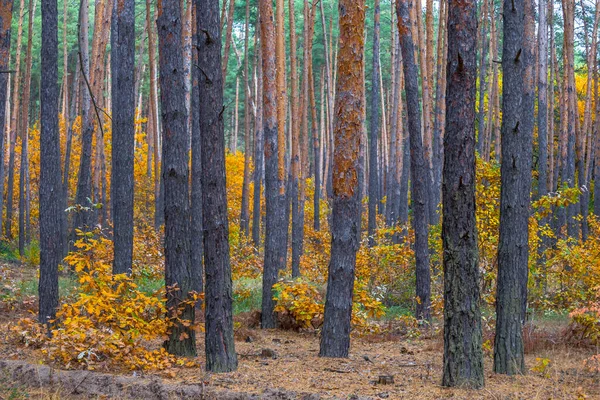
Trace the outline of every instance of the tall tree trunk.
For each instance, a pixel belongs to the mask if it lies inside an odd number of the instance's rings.
[[[313,146],[314,168],[314,188],[313,207],[314,211],[313,222],[313,228],[316,232],[320,230],[320,209],[321,187],[321,172],[322,160],[321,153],[322,149],[320,144],[321,140],[321,137],[318,125],[316,100],[315,95],[315,84],[312,58],[312,54],[310,55],[311,61],[309,64],[309,90],[311,114]],[[312,11],[313,15],[311,23],[311,27],[314,31],[314,16],[315,10],[313,6]]]
[[[333,169],[333,212],[331,258],[328,270],[327,291],[319,355],[326,357],[348,357],[356,254],[359,247],[357,231],[360,202],[358,175],[364,99],[363,73],[364,69],[364,36],[365,14],[364,1],[339,0],[340,31],[339,42],[339,71],[336,90],[336,116],[334,136],[335,146]]]
[[[295,0],[289,0],[289,7],[290,69],[291,102],[290,106],[291,152],[291,158],[290,162],[291,176],[290,188],[292,221],[292,277],[297,277],[300,275],[299,270],[299,263],[300,263],[298,235],[300,231],[299,208],[299,198],[300,160],[300,123],[303,117],[299,108],[300,99],[298,93],[298,71],[297,42],[295,20]],[[279,120],[279,124],[283,124],[284,120]],[[283,23],[283,14],[280,19]],[[279,97],[278,101],[282,98],[283,97]]]
[[[250,6],[248,1],[246,7],[245,33],[244,44],[244,89],[245,93],[244,120],[244,132],[245,136],[244,143],[244,163],[243,182],[240,221],[240,231],[247,237],[249,234],[250,214],[249,207],[249,192],[250,170],[250,140],[251,136],[250,127],[250,107],[251,103],[250,99],[249,58],[249,20]]]
[[[6,127],[11,125],[6,111],[10,109],[10,104],[7,98],[10,96],[9,73],[0,73],[0,214],[3,210],[4,177],[5,143],[5,137]],[[10,53],[11,31],[13,4],[13,0],[0,0],[0,71],[8,71],[10,67]],[[0,215],[0,233],[2,230],[2,216]]]
[[[478,126],[478,134],[477,149],[480,155],[483,151],[484,137],[484,104],[486,88],[486,59],[488,50],[487,45],[488,40],[487,35],[488,7],[488,0],[483,0],[481,7],[481,16],[480,21],[481,29],[479,33],[480,39],[480,57],[479,80],[479,104],[477,116]]]
[[[522,327],[524,319],[523,306],[528,269],[528,228],[531,176],[532,133],[528,127],[533,125],[533,114],[527,103],[533,102],[533,83],[532,53],[533,43],[529,45],[525,35],[532,32],[525,28],[527,15],[532,11],[531,3],[527,0],[516,0],[512,2],[505,2],[503,12],[504,30],[502,65],[503,72],[502,129],[501,136],[502,144],[500,218],[500,231],[498,251],[498,268],[496,312],[497,316],[494,356],[494,372],[511,375],[525,373]]]
[[[444,135],[446,93],[446,66],[447,52],[446,48],[447,12],[447,2],[442,0],[440,6],[440,23],[438,29],[437,69],[436,70],[437,82],[435,104],[433,134],[433,160],[432,164],[433,168],[433,200],[436,205],[440,203],[441,199],[442,170],[443,166],[444,148],[442,143]],[[432,224],[435,225],[439,222],[439,213],[436,212],[432,218]]]
[[[375,0],[374,7],[374,24],[373,47],[372,72],[372,80],[371,84],[372,90],[370,103],[371,107],[369,138],[369,182],[368,186],[369,190],[368,217],[368,243],[371,248],[376,245],[375,235],[375,231],[377,227],[377,205],[380,196],[379,190],[378,151],[379,120],[380,98],[380,71],[379,62],[380,40],[380,7],[379,0]]]
[[[111,60],[112,82],[112,174],[111,178],[114,255],[113,274],[119,274],[126,273],[131,274],[132,267],[133,243],[134,171],[135,105],[134,75],[135,51],[135,11],[134,0],[118,0],[112,5],[111,44],[112,53]]]
[[[28,11],[28,39],[26,57],[26,70],[24,78],[24,88],[22,102],[20,137],[21,137],[21,153],[19,183],[19,233],[18,242],[19,254],[23,257],[26,244],[28,243],[26,232],[26,226],[30,226],[27,218],[28,200],[28,191],[29,157],[28,152],[29,132],[29,108],[31,89],[32,57],[33,31],[33,21],[35,16],[36,4],[36,0],[30,0]]]
[[[416,315],[418,319],[430,319],[431,300],[429,255],[428,246],[428,236],[430,180],[430,173],[429,162],[425,156],[420,133],[421,127],[418,86],[418,68],[414,56],[414,48],[413,39],[410,27],[409,11],[413,6],[412,0],[398,0],[397,5],[398,20],[404,69],[410,142],[411,177],[412,185],[411,197],[413,201],[413,228],[415,232],[416,282],[416,294],[417,298]]]
[[[81,103],[82,115],[82,131],[81,135],[82,139],[79,172],[76,197],[76,204],[82,208],[76,213],[75,220],[74,229],[86,230],[91,224],[91,216],[92,212],[88,209],[91,205],[89,201],[92,197],[91,167],[92,147],[93,134],[94,128],[90,80],[90,69],[88,35],[89,29],[88,13],[88,0],[81,0],[80,4],[79,19],[79,50],[80,64],[84,86],[82,89]],[[76,240],[75,232],[73,230],[71,240]]]
[[[276,81],[275,31],[273,23],[273,8],[270,0],[260,0],[261,44],[263,72],[264,135],[266,218],[265,247],[262,298],[262,328],[274,328],[276,324],[272,294],[272,287],[275,283],[279,272],[285,265],[286,243],[287,239],[285,217],[286,198],[285,193],[285,165],[280,165],[280,158],[279,153],[284,151],[283,145],[280,141],[278,135],[277,106],[278,101]]]
[[[229,0],[229,6],[227,16],[227,26],[226,31],[225,46],[223,54],[222,72],[223,78],[223,87],[226,87],[227,73],[229,56],[232,39],[232,34],[234,18],[235,4],[235,0]]]
[[[204,255],[202,189],[202,143],[200,121],[200,94],[199,90],[200,80],[200,71],[197,67],[199,59],[198,48],[202,35],[198,30],[198,26],[196,22],[198,17],[198,2],[195,1],[193,7],[192,27],[193,31],[192,62],[192,78],[191,101],[190,105],[191,111],[191,123],[192,127],[191,134],[191,200],[191,267],[193,279],[193,290],[199,293],[203,292],[204,280],[203,259]],[[202,304],[197,304],[198,308]]]
[[[164,346],[169,353],[184,356],[196,356],[195,331],[191,325],[195,319],[195,307],[190,304],[193,274],[191,270],[189,200],[189,183],[187,120],[185,109],[185,87],[183,63],[181,7],[179,2],[159,0],[157,24],[158,28],[161,100],[163,125],[166,131],[163,146],[163,162],[165,233],[164,245],[165,255],[165,284],[167,292],[167,301],[168,315],[173,323],[169,337]],[[206,71],[213,75],[215,71]]]
[[[13,198],[14,194],[15,150],[19,120],[19,111],[21,95],[20,91],[21,75],[21,50],[24,14],[25,14],[25,1],[21,0],[19,11],[18,32],[17,36],[15,66],[13,93],[12,97],[13,107],[11,115],[9,153],[7,192],[6,212],[5,235],[8,239],[12,239]]]
[[[203,33],[198,39],[198,66],[205,74],[204,79],[200,79],[199,86],[200,99],[207,100],[200,102],[200,116],[202,159],[203,217],[206,277],[206,309],[205,313],[206,327],[205,341],[207,370],[214,372],[228,372],[237,369],[237,358],[234,345],[232,307],[232,281],[229,251],[229,237],[225,173],[225,160],[224,127],[222,112],[223,106],[223,83],[221,71],[221,38],[219,26],[219,0],[197,0],[197,31]]]
[[[256,249],[260,249],[260,234],[261,230],[260,226],[262,218],[261,209],[261,193],[264,171],[264,154],[263,115],[263,85],[262,54],[261,48],[263,43],[257,44],[255,38],[255,51],[257,52],[256,75],[256,103],[257,107],[255,123],[254,160],[255,167],[254,172],[254,197],[252,235],[254,245]],[[262,35],[260,32],[261,28],[259,15],[257,19],[255,34],[257,38]]]
[[[54,319],[59,300],[58,285],[58,267],[63,250],[61,240],[62,236],[56,234],[56,228],[60,226],[61,220],[61,191],[56,189],[61,187],[61,159],[58,121],[59,109],[58,64],[58,19],[57,2],[53,0],[42,0],[42,32],[41,39],[42,43],[41,58],[41,97],[40,174],[39,208],[40,214],[40,265],[39,290],[39,321],[45,324]]]
[[[164,222],[164,213],[161,187],[162,187],[160,150],[162,138],[158,108],[157,61],[156,54],[155,29],[155,23],[154,14],[151,8],[152,0],[146,0],[146,21],[148,28],[148,45],[150,80],[150,106],[152,110],[150,114],[152,119],[153,143],[154,175],[155,217],[154,215],[155,227],[157,231]]]
[[[477,68],[476,54],[477,8],[475,0],[462,3],[454,0],[448,2],[448,44],[446,125],[444,143],[443,196],[443,222],[442,227],[444,275],[444,364],[442,386],[481,388],[484,384],[484,374],[480,302],[475,192],[476,184],[475,141],[475,115]]]

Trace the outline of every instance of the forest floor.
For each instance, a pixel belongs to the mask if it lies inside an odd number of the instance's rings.
[[[158,398],[275,399],[404,399],[600,399],[600,375],[588,372],[582,361],[597,353],[597,349],[574,347],[563,337],[568,325],[565,318],[541,319],[526,331],[526,364],[531,370],[527,375],[511,377],[497,375],[492,372],[492,353],[488,346],[485,357],[485,388],[479,391],[441,388],[443,342],[439,327],[434,333],[424,332],[418,339],[387,334],[353,337],[349,359],[327,359],[318,357],[319,339],[317,332],[300,332],[251,329],[248,322],[251,318],[249,314],[236,315],[236,347],[239,363],[238,371],[224,374],[208,374],[201,368],[185,368],[152,374],[76,371],[67,373],[41,366],[45,358],[40,350],[15,346],[8,338],[7,330],[18,318],[29,316],[36,303],[34,296],[24,296],[20,306],[9,310],[1,307],[4,298],[0,297],[0,399]],[[33,268],[10,264],[0,267],[0,296],[7,296],[8,292],[25,287],[36,274]],[[49,385],[43,377],[47,375],[56,376],[62,374],[70,379]],[[204,337],[198,334],[199,364],[204,365]],[[393,384],[377,384],[380,375],[393,376]],[[146,393],[140,382],[159,389]],[[34,372],[28,375],[22,371],[27,368]]]

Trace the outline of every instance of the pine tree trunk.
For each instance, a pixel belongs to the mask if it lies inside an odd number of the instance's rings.
[[[61,220],[61,191],[56,189],[61,187],[61,158],[58,119],[59,109],[58,64],[58,19],[57,2],[53,0],[42,0],[42,35],[40,95],[41,107],[40,161],[40,186],[39,201],[40,223],[40,266],[39,289],[39,322],[46,324],[54,318],[59,299],[58,286],[58,265],[61,260],[63,248],[61,241],[62,236],[56,234],[56,228],[60,226]]]
[[[433,159],[432,163],[433,169],[433,201],[436,205],[440,203],[441,199],[442,171],[443,167],[444,147],[442,142],[444,135],[446,91],[446,65],[445,61],[447,57],[446,43],[447,17],[447,2],[442,0],[440,6],[440,22],[438,30],[437,69],[436,67],[437,82],[435,104],[433,134]],[[439,222],[439,213],[435,212],[432,219],[432,224],[435,225]]]
[[[249,206],[249,193],[250,171],[250,140],[251,136],[250,127],[250,107],[251,103],[250,99],[249,58],[249,20],[250,6],[248,1],[246,7],[245,33],[244,44],[244,89],[245,93],[244,120],[244,163],[243,182],[240,221],[240,231],[247,237],[249,234],[250,215]]]
[[[278,136],[276,70],[275,43],[275,29],[273,23],[273,8],[270,0],[260,0],[261,42],[263,73],[264,135],[266,218],[265,246],[262,303],[262,328],[274,328],[276,324],[272,294],[272,286],[276,282],[279,271],[285,267],[285,260],[287,237],[287,229],[285,214],[286,203],[285,188],[285,165],[280,165],[279,154],[284,150]]]
[[[11,74],[5,73],[0,73],[0,193],[4,194],[4,172],[5,150],[5,138],[6,126],[10,126],[7,114],[7,110],[11,107],[8,99],[10,91],[9,78]],[[10,49],[13,0],[0,0],[0,71],[8,71],[10,68]],[[3,209],[3,195],[0,195],[0,213]],[[2,230],[2,219],[0,214],[0,233]]]
[[[448,44],[446,124],[444,140],[443,199],[443,221],[442,226],[444,277],[444,364],[442,386],[481,388],[484,384],[484,374],[480,302],[475,192],[476,184],[475,139],[475,113],[477,74],[476,48],[477,44],[477,8],[475,0],[460,3],[450,0],[448,4]]]
[[[200,78],[199,85],[200,103],[200,117],[202,158],[203,217],[206,278],[205,342],[206,354],[206,370],[214,372],[228,372],[237,369],[237,358],[234,345],[232,307],[232,281],[229,251],[229,237],[225,173],[224,123],[222,114],[223,104],[223,84],[221,72],[221,38],[219,26],[219,0],[203,1],[197,0],[197,31],[201,33],[198,39],[198,67],[204,74],[204,79]]]
[[[498,251],[498,267],[496,311],[497,317],[494,354],[494,372],[511,375],[525,373],[525,369],[522,330],[524,320],[523,307],[528,269],[528,226],[530,197],[532,136],[529,126],[533,126],[533,114],[529,108],[529,103],[533,104],[533,74],[531,49],[524,39],[526,32],[526,14],[532,11],[528,0],[517,0],[504,3],[502,67],[503,71],[502,130],[501,134],[502,146],[500,215],[500,231]]]
[[[29,108],[31,88],[32,59],[33,29],[33,21],[35,16],[36,4],[36,0],[30,0],[28,12],[28,39],[26,57],[26,70],[24,80],[24,88],[22,102],[21,120],[20,122],[21,126],[20,131],[21,135],[21,153],[19,183],[19,233],[18,242],[19,254],[23,257],[25,248],[28,242],[26,232],[26,228],[29,224],[27,217],[28,202],[27,185],[29,170],[28,148],[29,136]]]
[[[488,40],[487,37],[488,5],[488,0],[483,0],[481,7],[481,15],[480,24],[481,28],[480,32],[480,57],[479,80],[479,104],[477,116],[478,126],[478,134],[477,149],[480,155],[483,151],[484,137],[484,128],[485,124],[484,117],[484,104],[486,88],[486,59],[488,50],[487,45]]]
[[[364,1],[339,0],[340,31],[339,42],[339,71],[336,91],[337,95],[335,104],[336,116],[334,136],[335,144],[333,170],[333,212],[331,258],[328,270],[327,291],[319,355],[326,357],[347,357],[350,345],[350,328],[356,254],[359,247],[358,238],[358,217],[360,206],[359,181],[358,183],[359,160],[364,102],[363,74],[364,70],[364,38],[365,12]]]
[[[263,115],[263,87],[262,52],[261,50],[262,42],[257,46],[255,39],[255,50],[257,54],[256,72],[256,103],[257,107],[255,123],[254,168],[254,197],[252,233],[253,242],[256,249],[260,249],[260,238],[262,214],[261,213],[261,190],[263,181],[264,169],[264,154]],[[257,38],[262,35],[260,32],[261,28],[259,15],[257,19],[255,34]]]
[[[193,290],[199,293],[203,293],[204,281],[203,256],[204,258],[203,221],[202,190],[202,153],[200,119],[200,94],[199,90],[200,80],[200,70],[196,67],[198,64],[198,50],[199,41],[202,37],[197,28],[198,3],[194,1],[192,23],[193,35],[192,39],[193,43],[192,50],[192,77],[191,100],[190,104],[191,110],[191,175],[191,267],[193,279]],[[197,303],[197,308],[202,305]]]
[[[111,178],[114,255],[113,274],[119,274],[126,273],[131,274],[132,267],[133,245],[134,171],[135,101],[134,79],[135,45],[135,13],[134,0],[117,0],[114,5],[112,11],[111,37],[112,105],[112,174]]]
[[[230,49],[232,38],[232,33],[234,18],[235,4],[235,0],[229,0],[229,5],[227,17],[227,25],[225,43],[225,47],[223,53],[222,76],[223,74],[223,87],[226,87],[227,74],[228,64]],[[235,153],[235,149],[233,152]]]
[[[377,227],[377,207],[380,195],[379,190],[378,150],[379,120],[380,122],[379,110],[381,106],[380,101],[380,70],[379,66],[380,36],[380,7],[379,0],[375,0],[374,7],[374,23],[373,46],[371,93],[370,109],[369,150],[369,179],[368,186],[369,190],[368,215],[368,243],[370,248],[376,245],[375,235],[375,231]]]
[[[421,122],[419,102],[418,79],[418,68],[414,56],[414,44],[410,27],[409,10],[414,6],[411,0],[398,0],[397,5],[398,21],[403,59],[403,65],[405,78],[406,96],[410,143],[411,180],[412,184],[411,197],[413,201],[413,228],[415,232],[416,284],[416,294],[417,298],[416,315],[418,319],[430,320],[431,299],[429,255],[428,244],[429,202],[430,188],[430,170],[428,161],[424,154],[423,144],[421,138]]]
[[[15,148],[17,137],[18,124],[20,123],[19,116],[19,109],[21,102],[20,84],[22,79],[21,74],[21,50],[24,14],[26,13],[25,6],[25,1],[21,0],[18,25],[18,29],[16,49],[15,67],[13,93],[12,97],[13,107],[11,115],[9,153],[7,192],[6,212],[5,235],[9,240],[12,239],[13,200],[14,192],[15,152]]]
[[[181,45],[182,27],[180,2],[176,1],[162,1],[158,1],[158,12],[157,25],[158,29],[161,100],[163,125],[166,131],[163,146],[163,163],[165,234],[164,242],[165,258],[165,284],[167,292],[167,302],[168,314],[171,319],[176,318],[165,347],[169,353],[184,356],[196,356],[195,331],[191,325],[195,319],[195,307],[190,303],[193,277],[191,269],[189,202],[189,183],[187,117],[185,110],[185,79],[183,67],[183,50]]]
[[[86,208],[91,207],[89,199],[92,199],[91,165],[93,133],[94,129],[91,94],[90,77],[89,46],[88,42],[89,22],[88,20],[89,8],[88,0],[81,0],[80,4],[79,21],[79,54],[83,83],[81,99],[82,121],[82,128],[81,137],[82,142],[76,198],[76,205],[83,208],[78,210],[75,217],[74,229],[71,235],[71,241],[76,241],[75,229],[87,230],[92,222],[91,215],[93,213]]]

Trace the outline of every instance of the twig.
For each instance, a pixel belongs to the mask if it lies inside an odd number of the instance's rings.
[[[80,67],[81,72],[87,87],[90,95],[98,121],[99,128],[101,132],[102,136],[103,139],[104,137],[104,133],[102,125],[102,121],[100,117],[99,111],[99,108],[95,100],[91,87],[84,70],[83,67],[83,63],[81,51],[79,51],[78,54],[79,55]],[[107,117],[112,121],[111,117],[102,110]]]

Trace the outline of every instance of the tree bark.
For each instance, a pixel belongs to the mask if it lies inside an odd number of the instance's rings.
[[[264,146],[263,123],[263,83],[262,60],[262,42],[257,45],[255,39],[255,51],[257,52],[256,75],[256,103],[257,107],[255,123],[254,160],[255,167],[254,172],[254,185],[252,237],[255,248],[260,249],[260,234],[261,230],[260,226],[262,218],[261,213],[261,193],[264,171]],[[261,36],[260,16],[257,16],[256,30],[255,33],[256,37]]]
[[[331,255],[328,274],[327,291],[319,355],[325,357],[348,357],[349,348],[356,253],[359,247],[358,238],[358,216],[360,204],[358,177],[364,98],[363,76],[364,66],[364,37],[365,15],[364,1],[339,0],[339,27],[340,25],[338,76],[336,84],[336,100],[335,109],[336,115],[334,135],[335,145],[333,169],[333,213]]]
[[[221,71],[221,40],[219,18],[219,0],[197,0],[197,31],[202,33],[198,39],[198,67],[203,74],[199,81],[200,99],[206,100],[200,102],[200,116],[202,159],[203,216],[206,278],[206,307],[205,312],[206,328],[205,341],[207,370],[214,372],[228,372],[237,369],[237,358],[234,345],[232,307],[232,281],[229,250],[229,237],[225,173],[225,155],[223,111],[223,83]]]
[[[476,51],[477,43],[477,8],[475,0],[464,2],[450,0],[448,4],[448,44],[446,125],[444,143],[443,196],[443,221],[442,225],[444,276],[444,364],[442,386],[481,388],[484,384],[484,374],[480,302],[475,192],[476,186],[475,141],[475,114],[477,71]]]
[[[11,115],[9,151],[8,176],[7,189],[6,214],[5,231],[5,235],[9,240],[12,239],[13,198],[14,193],[15,149],[19,119],[19,111],[21,95],[20,91],[21,75],[21,50],[24,14],[25,14],[25,1],[21,0],[20,5],[16,51],[14,80],[12,100],[13,102],[13,107]]]
[[[191,110],[191,122],[192,126],[191,133],[191,198],[191,267],[193,279],[193,289],[199,293],[203,292],[204,280],[203,257],[204,257],[202,187],[202,153],[200,118],[200,94],[199,89],[201,72],[197,66],[199,61],[198,48],[200,42],[201,36],[196,22],[198,17],[198,3],[194,1],[192,22],[193,26],[192,47],[192,77],[191,100],[190,104]],[[197,308],[202,305],[197,304]]]
[[[276,282],[279,271],[285,267],[285,259],[287,240],[287,228],[285,214],[286,201],[285,190],[285,165],[280,165],[280,154],[284,149],[278,137],[277,104],[278,103],[276,81],[275,30],[273,22],[273,8],[270,0],[260,0],[261,42],[263,73],[263,89],[265,178],[266,215],[265,250],[264,260],[262,302],[262,315],[261,320],[263,329],[273,328],[277,325],[274,313],[274,302],[272,296],[272,286]]]
[[[247,237],[249,233],[250,220],[249,201],[250,163],[250,140],[251,136],[250,127],[250,103],[249,72],[249,54],[248,50],[249,46],[249,22],[250,4],[246,1],[245,35],[244,42],[244,90],[245,94],[244,119],[244,166],[243,179],[242,196],[240,218],[240,231]]]
[[[173,323],[169,337],[165,344],[168,353],[185,356],[196,356],[195,331],[191,325],[195,319],[195,307],[191,303],[192,277],[190,248],[189,183],[187,120],[185,109],[185,88],[183,63],[181,7],[178,1],[159,0],[157,22],[159,43],[160,85],[161,91],[162,119],[165,130],[165,139],[163,145],[163,162],[165,232],[164,244],[165,256],[165,284],[167,292],[167,301],[168,315]]]
[[[374,7],[374,23],[373,46],[371,94],[371,108],[369,138],[369,179],[368,188],[369,192],[368,209],[368,243],[370,248],[376,245],[375,235],[375,231],[377,227],[377,207],[380,195],[379,186],[378,155],[378,146],[379,124],[380,119],[379,110],[381,106],[380,101],[380,69],[379,62],[380,40],[380,7],[379,0],[375,0]]]
[[[13,4],[13,0],[0,0],[0,70],[7,71],[10,69],[10,53],[11,31]],[[10,126],[10,121],[7,121],[7,111],[10,106],[8,99],[10,90],[9,77],[9,73],[0,73],[0,179],[0,193],[4,194],[4,171],[5,149],[5,138],[6,126]],[[0,213],[3,209],[3,195],[0,195]],[[0,233],[2,230],[2,219],[0,215]]]
[[[524,41],[526,14],[531,11],[527,0],[516,0],[512,2],[505,2],[503,12],[504,35],[502,59],[503,79],[501,144],[502,148],[500,216],[500,231],[498,251],[498,267],[496,311],[497,317],[494,356],[494,372],[511,375],[525,373],[522,327],[524,321],[523,306],[528,269],[528,229],[531,177],[531,149],[532,137],[527,125],[533,124],[533,115],[526,111],[529,93],[525,86],[533,86],[532,68],[530,66],[532,53]]]
[[[35,16],[36,4],[36,0],[30,0],[28,12],[28,39],[26,57],[26,69],[24,79],[24,88],[22,100],[21,123],[20,131],[21,135],[21,153],[19,183],[19,229],[18,246],[20,255],[24,256],[25,247],[29,241],[26,232],[29,225],[28,205],[29,189],[28,181],[29,167],[29,156],[28,152],[29,138],[29,108],[31,89],[32,56],[33,32],[33,21]]]
[[[125,273],[130,275],[132,269],[133,241],[134,175],[135,101],[134,79],[135,49],[135,11],[134,0],[115,0],[112,11],[111,37],[112,105],[112,174],[111,178],[114,255],[113,274],[120,274]]]
[[[61,191],[56,189],[61,187],[61,161],[59,131],[58,122],[59,104],[58,69],[58,19],[57,2],[53,0],[42,0],[42,10],[41,91],[40,99],[41,103],[40,176],[39,200],[40,222],[40,266],[39,289],[39,322],[47,324],[54,318],[59,299],[58,286],[58,266],[62,257],[62,236],[57,234],[61,221]]]
[[[416,315],[418,319],[429,320],[431,304],[430,273],[428,243],[428,238],[430,179],[430,172],[429,163],[424,154],[423,144],[421,138],[421,122],[419,102],[418,79],[418,70],[414,55],[414,47],[409,18],[409,10],[414,7],[412,0],[398,0],[397,5],[398,22],[403,58],[403,64],[405,79],[410,145],[410,152],[413,210],[413,228],[415,232],[416,280],[416,294],[417,298]]]

